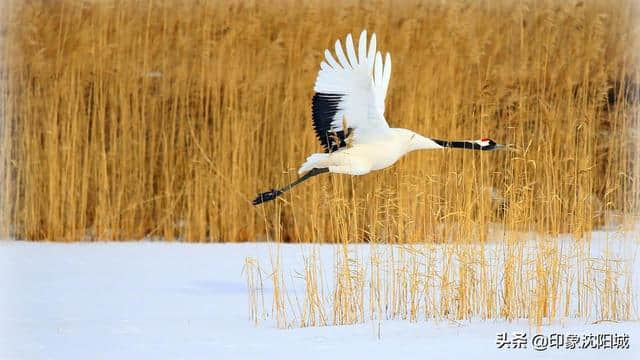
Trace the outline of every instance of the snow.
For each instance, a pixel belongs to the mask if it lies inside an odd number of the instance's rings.
[[[241,272],[247,257],[253,257],[267,265],[275,244],[192,244],[159,242],[87,243],[41,243],[7,240],[0,243],[0,359],[137,359],[146,358],[169,359],[290,359],[364,358],[368,359],[443,358],[569,358],[592,359],[603,358],[640,359],[640,321],[594,323],[590,320],[569,319],[541,329],[543,333],[586,334],[625,333],[630,335],[630,350],[560,349],[535,351],[529,342],[527,349],[496,349],[496,333],[526,332],[530,339],[537,332],[525,321],[419,321],[415,323],[399,320],[363,323],[358,325],[278,329],[271,318],[255,326],[250,322],[246,278]],[[309,246],[285,245],[280,247],[283,269],[299,269]],[[324,255],[333,256],[332,246],[318,246]],[[634,273],[640,273],[638,262],[634,262]]]

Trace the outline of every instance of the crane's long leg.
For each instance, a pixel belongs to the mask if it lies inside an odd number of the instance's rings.
[[[280,189],[273,189],[269,191],[258,194],[258,195],[252,202],[253,205],[257,205],[262,203],[276,199],[280,195],[312,177],[324,173],[329,172],[329,168],[314,168],[307,173],[290,184]]]

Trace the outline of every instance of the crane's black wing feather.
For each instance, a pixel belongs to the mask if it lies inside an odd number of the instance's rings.
[[[347,146],[346,140],[351,133],[351,129],[347,129],[347,132],[335,128],[332,124],[335,116],[339,109],[339,104],[343,96],[339,94],[317,93],[313,96],[312,103],[312,110],[313,126],[317,137],[327,153],[336,151],[339,149]]]

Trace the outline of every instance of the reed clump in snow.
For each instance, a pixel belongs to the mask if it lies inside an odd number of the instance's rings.
[[[587,321],[612,321],[637,320],[638,287],[632,285],[638,275],[635,256],[638,250],[637,238],[626,238],[619,233],[606,238],[601,232],[593,243],[588,239],[558,238],[512,232],[504,235],[496,235],[501,241],[485,244],[417,244],[395,245],[380,244],[358,245],[335,245],[329,252],[315,245],[302,248],[305,260],[301,268],[285,268],[278,261],[265,268],[258,268],[256,273],[273,281],[273,294],[265,293],[249,275],[250,318],[257,324],[270,317],[279,328],[372,323],[377,333],[385,320],[431,321],[506,320],[511,321],[525,319],[534,327],[576,319]],[[271,251],[272,258],[280,256],[280,248],[276,246]],[[256,302],[257,297],[267,298],[266,302]],[[255,314],[267,314],[258,321]]]

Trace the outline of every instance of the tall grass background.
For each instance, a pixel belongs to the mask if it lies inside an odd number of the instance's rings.
[[[297,242],[464,242],[487,241],[488,225],[496,222],[511,230],[580,235],[638,213],[640,191],[638,93],[639,36],[638,5],[633,1],[401,1],[266,2],[260,1],[7,1],[2,4],[0,176],[0,233],[30,240],[72,241],[86,239],[115,240],[153,238],[202,242],[271,240]],[[256,193],[294,180],[297,168],[309,153],[322,151],[311,129],[310,100],[323,51],[348,33],[358,34],[364,28],[377,34],[379,49],[390,52],[394,64],[385,114],[391,126],[409,128],[435,138],[474,139],[486,136],[519,147],[521,152],[434,151],[411,154],[392,167],[363,177],[328,175],[315,178],[277,201],[256,208],[249,203]]]

